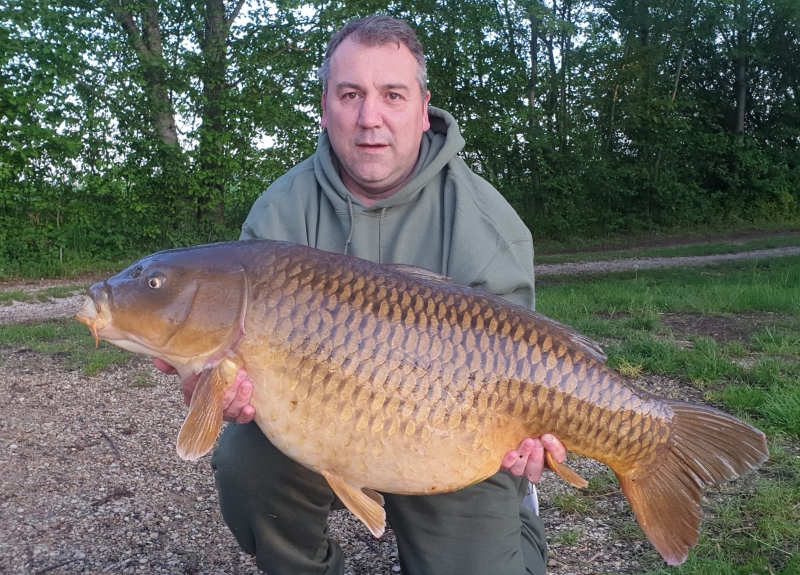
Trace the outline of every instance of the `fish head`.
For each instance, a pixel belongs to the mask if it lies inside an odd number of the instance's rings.
[[[133,352],[160,358],[181,370],[182,366],[192,365],[192,372],[217,362],[236,345],[244,333],[248,286],[244,268],[235,258],[225,257],[225,250],[206,249],[202,247],[160,252],[144,258],[109,279],[92,285],[89,289],[82,309],[75,317],[90,328],[96,342],[101,339]]]

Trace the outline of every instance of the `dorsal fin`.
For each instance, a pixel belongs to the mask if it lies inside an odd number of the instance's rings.
[[[385,264],[386,266],[397,271],[413,276],[419,279],[427,280],[446,283],[453,283],[453,279],[423,268],[418,267],[405,264]]]
[[[575,344],[579,346],[585,353],[604,363],[606,362],[607,357],[599,343],[588,337],[578,332],[573,328],[564,324],[554,320],[537,312],[531,312],[536,318],[548,323],[553,324],[563,331],[566,336]]]

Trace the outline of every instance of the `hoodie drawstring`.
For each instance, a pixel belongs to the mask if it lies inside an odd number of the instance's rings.
[[[350,220],[350,229],[349,234],[344,246],[343,254],[347,255],[350,243],[351,243],[354,231],[354,214],[351,196],[347,196],[348,207]],[[379,228],[378,232],[379,238],[379,263],[383,264],[382,245],[382,226],[387,208],[386,206],[381,211],[379,222]]]
[[[347,199],[349,211],[350,223],[350,229],[348,237],[345,244],[343,254],[347,256],[349,246],[351,242],[353,236],[354,228],[354,216],[353,212],[352,199],[348,194]]]
[[[379,223],[379,264],[383,264],[382,247],[382,225],[387,208],[382,208]]]

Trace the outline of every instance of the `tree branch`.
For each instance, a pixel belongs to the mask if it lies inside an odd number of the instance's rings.
[[[118,21],[123,28],[129,35],[133,43],[135,50],[141,54],[145,58],[150,58],[152,55],[143,41],[141,33],[132,16],[117,0],[108,0],[108,4],[112,14]]]
[[[236,6],[231,14],[227,20],[227,25],[229,29],[235,20],[244,4],[245,0],[239,0]]]

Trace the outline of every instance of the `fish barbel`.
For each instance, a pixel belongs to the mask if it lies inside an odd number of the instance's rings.
[[[495,296],[455,284],[431,272],[408,266],[388,266],[285,242],[253,241],[215,244],[160,252],[146,257],[110,279],[92,286],[77,319],[89,326],[94,336],[126,349],[162,359],[177,368],[182,377],[201,374],[176,444],[183,459],[198,459],[212,448],[222,426],[221,398],[243,365],[254,385],[251,398],[257,424],[278,450],[324,476],[344,504],[379,537],[386,522],[380,492],[424,494],[454,491],[497,473],[504,454],[525,438],[551,433],[569,450],[600,461],[613,469],[643,531],[669,564],[681,564],[699,537],[702,490],[758,468],[769,456],[764,434],[734,417],[711,408],[657,397],[634,387],[606,365],[598,345],[568,327]],[[554,470],[573,484],[582,485],[580,476],[551,460]]]

